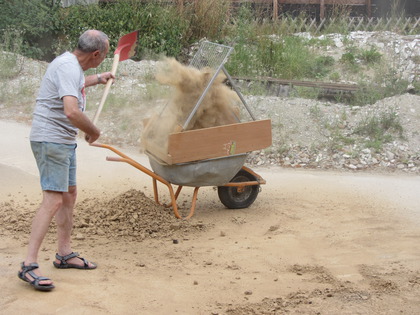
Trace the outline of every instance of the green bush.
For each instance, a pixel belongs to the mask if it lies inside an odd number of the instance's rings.
[[[75,47],[78,38],[83,31],[90,29],[98,29],[106,33],[110,39],[110,52],[114,51],[121,36],[132,31],[139,30],[139,37],[137,58],[142,58],[146,52],[152,51],[156,54],[164,54],[168,56],[177,56],[181,53],[182,49],[185,44],[185,34],[187,26],[186,22],[178,15],[175,7],[166,7],[155,4],[146,4],[131,0],[125,0],[111,3],[104,6],[94,5],[76,5],[62,10],[62,18],[63,22],[61,46],[67,49]]]
[[[0,21],[0,35],[3,43],[8,34],[14,33],[22,43],[19,52],[28,57],[49,61],[64,51],[74,49],[81,34],[88,29],[98,29],[104,31],[110,38],[110,52],[114,51],[121,36],[135,30],[139,30],[138,59],[146,53],[151,52],[155,55],[164,54],[168,56],[179,56],[183,48],[189,43],[187,38],[188,22],[180,15],[175,6],[165,6],[154,3],[147,4],[132,0],[123,0],[105,5],[91,4],[78,4],[65,8],[61,8],[60,1],[50,0],[18,0],[10,1],[0,0],[0,10],[2,14]],[[9,47],[10,51],[16,51]]]
[[[52,0],[16,0],[10,1],[0,0],[0,11],[2,15],[0,22],[0,35],[3,43],[7,34],[14,33],[19,33],[20,38],[16,39],[22,41],[21,48],[21,53],[29,57],[40,59],[48,60],[52,58],[54,54],[54,46],[55,40],[58,35],[60,29],[61,21],[59,17],[60,8],[60,2]]]

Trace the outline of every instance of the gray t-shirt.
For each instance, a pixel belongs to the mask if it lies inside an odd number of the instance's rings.
[[[50,63],[42,80],[33,115],[33,119],[30,137],[30,141],[43,142],[49,142],[65,144],[75,144],[78,128],[72,125],[64,113],[63,96],[75,96],[78,100],[79,110],[84,111],[85,107],[85,82],[84,73],[75,55],[69,52],[66,52],[55,59]]]

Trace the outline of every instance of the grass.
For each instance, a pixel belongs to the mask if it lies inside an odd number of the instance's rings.
[[[365,147],[372,148],[378,151],[382,149],[383,144],[393,141],[395,137],[402,139],[403,137],[403,128],[400,121],[399,117],[396,112],[393,110],[389,112],[384,112],[377,115],[372,115],[360,121],[354,130],[354,135],[362,136],[365,140]]]
[[[22,69],[23,63],[23,58],[21,58],[19,54],[20,54],[22,45],[22,38],[17,31],[7,31],[4,35],[0,44],[0,51],[4,51],[4,53],[0,54],[0,78],[7,80],[14,78],[19,75]]]
[[[21,40],[13,35],[17,33],[9,33],[4,42],[0,44],[0,103],[9,107],[12,106],[19,106],[22,113],[23,112],[28,113],[32,111],[32,106],[38,86],[33,84],[31,81],[23,80],[19,80],[19,79],[25,66],[25,59],[19,54],[21,45]],[[12,49],[12,52],[7,51]]]
[[[333,68],[335,62],[332,57],[322,55],[314,56],[314,53],[307,40],[294,36],[285,36],[272,39],[272,38],[265,36],[259,38],[251,44],[245,41],[239,41],[234,47],[235,49],[226,66],[228,70],[236,75],[247,76],[266,76],[287,79],[309,79],[324,78]]]
[[[377,63],[381,60],[382,56],[382,54],[376,49],[377,48],[373,46],[368,49],[361,49],[360,54],[359,52],[358,58],[366,64],[373,64]]]
[[[11,79],[17,77],[21,72],[23,59],[18,57],[20,56],[14,53],[2,53],[0,56],[0,77],[6,79]]]

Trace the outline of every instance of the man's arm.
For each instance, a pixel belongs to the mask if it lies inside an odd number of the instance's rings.
[[[76,97],[72,96],[63,96],[64,108],[64,112],[66,116],[74,126],[86,133],[86,140],[88,143],[92,143],[98,139],[100,135],[100,131],[82,111],[78,107],[78,102]]]
[[[93,86],[99,84],[106,84],[109,79],[115,79],[115,76],[110,72],[103,72],[105,73],[90,75],[85,77],[85,87]]]

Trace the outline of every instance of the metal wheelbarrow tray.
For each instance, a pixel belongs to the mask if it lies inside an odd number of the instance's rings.
[[[179,131],[168,134],[167,146],[160,146],[152,141],[145,141],[143,145],[151,166],[152,170],[145,167],[111,146],[102,144],[91,144],[95,146],[109,149],[121,157],[108,157],[106,160],[126,162],[152,177],[155,201],[160,205],[157,187],[157,180],[168,187],[171,198],[171,203],[165,206],[172,206],[176,218],[183,218],[179,213],[176,201],[183,186],[195,187],[190,212],[185,218],[190,218],[194,213],[198,190],[201,186],[217,186],[219,198],[226,207],[234,209],[249,207],[255,200],[259,192],[261,184],[265,184],[265,180],[260,176],[247,167],[243,166],[249,152],[262,149],[271,145],[271,120],[256,120],[247,105],[240,92],[223,66],[232,50],[231,47],[208,42],[204,42],[189,65],[199,69],[205,66],[213,68],[215,71],[187,119]],[[223,71],[226,77],[244,105],[253,121],[235,123],[221,126],[191,130],[187,130],[191,120],[220,71]],[[172,184],[179,185],[175,193]],[[144,132],[148,129],[146,124]]]

